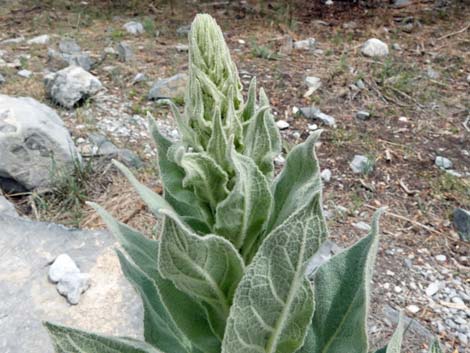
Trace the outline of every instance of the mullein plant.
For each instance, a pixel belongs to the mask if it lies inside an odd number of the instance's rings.
[[[125,166],[115,162],[154,214],[161,218],[163,226],[158,240],[151,240],[126,225],[115,220],[100,206],[92,204],[121,244],[124,251],[116,250],[123,272],[141,296],[144,309],[144,341],[102,336],[49,323],[45,323],[57,352],[106,353],[221,353],[370,353],[366,327],[372,273],[379,240],[378,223],[381,210],[374,215],[369,235],[323,264],[312,274],[306,274],[307,264],[328,236],[322,205],[322,186],[314,148],[321,132],[315,132],[304,142],[292,149],[281,172],[275,178],[273,158],[281,152],[281,138],[271,113],[268,99],[263,89],[257,90],[255,78],[251,83],[245,101],[237,70],[219,27],[210,15],[198,15],[193,22],[189,36],[189,78],[183,115],[170,103],[181,137],[180,141],[172,142],[160,133],[151,117],[150,129],[157,146],[160,175],[164,191],[163,197],[141,184]],[[399,353],[404,327],[401,321],[388,345],[377,352]],[[432,353],[440,353],[439,345],[435,342]]]

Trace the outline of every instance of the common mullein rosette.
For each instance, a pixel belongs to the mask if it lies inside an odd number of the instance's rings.
[[[268,99],[263,89],[257,90],[255,78],[251,83],[245,100],[237,70],[219,27],[210,15],[197,15],[189,33],[189,80],[182,115],[174,104],[169,103],[182,138],[174,143],[160,133],[154,120],[149,118],[150,129],[157,146],[159,170],[164,192],[163,197],[140,183],[126,167],[115,162],[153,213],[163,221],[159,240],[151,240],[126,225],[115,220],[100,206],[92,204],[121,244],[124,252],[117,250],[122,270],[141,297],[144,309],[144,341],[103,336],[46,323],[57,352],[112,353],[145,353],[369,353],[366,324],[371,278],[378,243],[378,212],[374,217],[369,235],[322,265],[314,273],[306,274],[307,265],[328,235],[323,213],[320,174],[314,148],[321,132],[315,132],[288,154],[285,165],[274,179],[273,158],[281,152],[281,138],[271,113]],[[401,322],[389,344],[378,352],[399,353],[404,326]],[[439,352],[438,343],[432,352]]]

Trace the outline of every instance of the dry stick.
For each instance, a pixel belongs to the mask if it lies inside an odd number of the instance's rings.
[[[439,41],[446,38],[459,34],[466,31],[466,30],[470,28],[470,24],[467,25],[467,26],[458,31],[451,33],[448,34],[441,37],[437,39]]]
[[[412,224],[420,227],[428,231],[439,235],[444,236],[444,234],[436,230],[416,221],[414,221],[406,217],[393,213],[386,211],[385,210],[385,214],[389,214],[388,215],[393,217],[399,219],[412,223]],[[376,210],[379,208],[366,204],[365,207]]]

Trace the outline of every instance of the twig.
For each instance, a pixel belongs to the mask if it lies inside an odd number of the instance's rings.
[[[416,221],[414,221],[406,217],[393,213],[386,211],[385,210],[385,214],[395,218],[409,222],[416,226],[418,226],[428,231],[439,235],[444,236],[444,234],[434,229]],[[372,209],[377,210],[378,208],[371,205],[365,204],[365,207]]]
[[[399,182],[399,184],[402,188],[408,195],[412,196],[419,192],[418,190],[409,190],[409,189],[404,183],[402,179],[400,179]]]
[[[468,24],[468,25],[458,31],[447,34],[437,39],[439,41],[444,39],[461,33],[466,31],[466,30],[470,28],[470,24]]]
[[[423,108],[424,108],[424,106],[420,104],[417,100],[412,97],[404,92],[392,86],[390,86],[388,87],[397,93],[414,102],[418,107]]]
[[[469,132],[470,132],[470,127],[469,129],[468,124],[470,120],[470,114],[463,123],[464,128]]]

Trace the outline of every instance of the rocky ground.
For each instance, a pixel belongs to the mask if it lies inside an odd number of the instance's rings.
[[[61,144],[71,141],[82,156],[84,167],[72,166],[74,176],[46,175],[42,178],[54,178],[53,186],[44,187],[38,175],[25,181],[27,188],[10,185],[7,195],[21,215],[33,219],[95,229],[104,227],[96,214],[83,203],[87,200],[99,202],[119,219],[153,236],[154,219],[125,181],[110,165],[110,157],[118,158],[134,168],[140,179],[156,190],[160,190],[155,165],[155,151],[147,133],[146,113],[152,113],[167,136],[179,138],[169,111],[159,98],[171,96],[180,106],[187,67],[187,31],[192,17],[198,12],[208,12],[215,16],[222,27],[245,86],[255,75],[269,96],[285,141],[284,153],[275,160],[281,166],[289,149],[319,127],[324,129],[318,152],[325,184],[324,198],[332,239],[343,248],[366,234],[372,213],[380,206],[389,206],[382,223],[382,239],[374,282],[371,334],[378,344],[392,332],[399,310],[404,310],[410,321],[406,352],[425,352],[430,336],[438,334],[449,352],[464,352],[470,348],[470,238],[460,227],[470,215],[457,209],[470,210],[470,3],[460,2],[447,4],[424,1],[401,1],[399,6],[375,9],[341,4],[314,5],[292,13],[283,7],[220,4],[138,5],[133,9],[120,9],[63,1],[45,3],[12,1],[0,8],[0,95],[31,97],[53,108],[71,134]],[[0,123],[9,128],[7,115],[1,113],[6,104],[0,97]],[[64,161],[73,152],[62,149]],[[71,64],[80,65],[80,69],[66,68]]]

